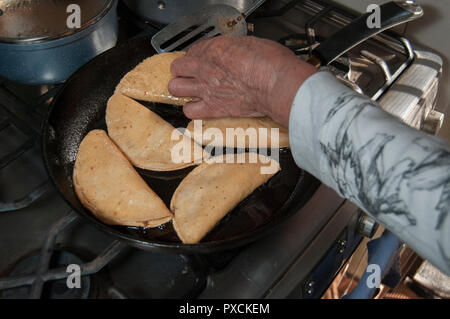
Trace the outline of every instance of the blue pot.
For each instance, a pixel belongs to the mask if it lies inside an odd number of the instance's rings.
[[[28,85],[51,84],[62,83],[83,65],[99,54],[115,46],[117,39],[118,31],[117,8],[117,0],[114,0],[112,4],[97,21],[77,32],[51,40],[34,43],[12,43],[0,42],[0,75],[10,80]]]

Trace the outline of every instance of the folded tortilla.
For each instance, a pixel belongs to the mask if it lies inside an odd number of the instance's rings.
[[[122,95],[113,95],[109,100],[107,104],[106,115],[106,122],[109,136],[117,145],[128,158],[134,166],[144,169],[156,171],[170,171],[180,169],[200,163],[208,154],[196,143],[149,109],[132,99]]]
[[[73,178],[75,191],[82,204],[88,209],[100,220],[107,224],[116,225],[153,227],[158,226],[171,220],[173,216],[162,200],[152,190],[139,175],[118,147],[110,140],[105,131],[101,130],[93,130],[82,140],[77,155],[73,173]]]
[[[192,100],[191,98],[176,97],[170,94],[168,90],[168,82],[175,77],[170,71],[171,64],[175,59],[184,55],[184,52],[168,52],[164,53],[158,54],[146,59],[125,75],[116,88],[115,94],[119,93],[135,99],[159,103],[179,105],[183,105]]]
[[[249,163],[248,152],[245,157],[245,163],[224,163],[224,156],[221,156],[223,163],[209,163],[217,158],[212,158],[198,166],[185,177],[176,190],[172,198],[170,206],[171,210],[174,214],[173,224],[179,238],[185,243],[190,244],[197,243],[229,212],[239,203],[248,196],[257,188],[266,182],[281,169],[278,162],[263,156],[265,163],[260,160],[254,163]],[[272,174],[261,174],[261,167],[273,166]]]
[[[242,147],[268,148],[273,147],[289,147],[289,133],[287,129],[268,117],[261,117],[257,118],[227,118],[209,119],[201,120],[202,134],[194,134],[194,120],[188,124],[187,129],[196,142],[202,145],[208,145],[216,147],[233,147],[237,148]],[[273,128],[278,128],[278,145],[272,140],[276,137],[271,130]],[[221,134],[222,138],[212,135],[208,136],[208,131],[214,134],[215,129]],[[227,128],[234,129],[234,133],[230,133],[229,138],[227,138]],[[253,138],[253,144],[249,142]],[[259,131],[260,128],[266,130]]]

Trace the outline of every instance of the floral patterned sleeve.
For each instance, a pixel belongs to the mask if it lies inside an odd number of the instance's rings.
[[[376,103],[350,89],[341,83],[329,72],[319,72],[309,78],[299,89],[293,103],[290,116],[289,130],[292,153],[297,164],[337,191],[342,196],[349,199],[391,231],[416,252],[446,273],[450,275],[450,145],[445,141],[409,127],[380,108]]]

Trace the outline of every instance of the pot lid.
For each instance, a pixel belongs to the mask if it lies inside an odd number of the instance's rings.
[[[77,32],[98,21],[112,6],[114,0],[0,0],[0,42],[16,42],[20,43],[37,42],[61,37]]]

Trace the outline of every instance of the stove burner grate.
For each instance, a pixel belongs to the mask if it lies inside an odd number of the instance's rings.
[[[67,284],[65,279],[61,279],[50,282],[44,286],[41,297],[47,299],[86,299],[89,297],[91,289],[91,280],[90,276],[84,276],[80,278],[80,289],[70,289]],[[8,275],[13,277],[33,274],[37,269],[40,256],[38,252],[20,261]],[[56,251],[52,258],[51,266],[56,267],[63,267],[72,264],[82,265],[83,261],[79,257],[72,253],[64,250]],[[13,299],[21,299],[28,298],[31,292],[31,287],[27,286],[22,287],[7,289],[0,292],[0,298]]]
[[[53,225],[49,231],[39,254],[37,254],[25,259],[16,266],[9,276],[0,278],[0,297],[19,297],[23,294],[27,294],[27,297],[34,299],[46,296],[44,286],[47,283],[51,284],[50,294],[47,290],[47,296],[56,298],[65,296],[74,297],[71,293],[60,287],[66,284],[66,279],[71,274],[67,270],[67,264],[74,263],[79,265],[81,278],[98,273],[112,260],[124,250],[127,245],[119,240],[114,241],[99,255],[92,261],[84,263],[78,257],[71,253],[66,252],[65,254],[58,253],[54,254],[54,248],[58,234],[74,223],[77,219],[77,213],[71,212]],[[87,285],[87,289],[74,294],[83,297],[89,293],[90,281],[85,280],[84,284]],[[56,264],[52,264],[52,261],[56,255]],[[115,295],[121,295],[116,289]],[[11,287],[16,289],[11,291]]]
[[[0,172],[9,168],[16,162],[21,160],[34,150],[39,150],[40,146],[40,128],[47,106],[62,86],[54,86],[49,88],[44,86],[24,86],[13,83],[0,77],[0,133],[3,139],[14,145],[9,147],[4,142],[0,148]],[[29,191],[28,180],[22,180],[20,189],[28,190],[25,194],[21,194],[18,198],[9,199],[2,198],[0,201],[0,212],[17,210],[26,207],[46,193],[50,189],[50,185],[47,176],[36,176],[35,179],[40,180],[34,188]],[[39,92],[37,97],[30,102],[25,101],[22,97],[27,95],[30,90]]]

